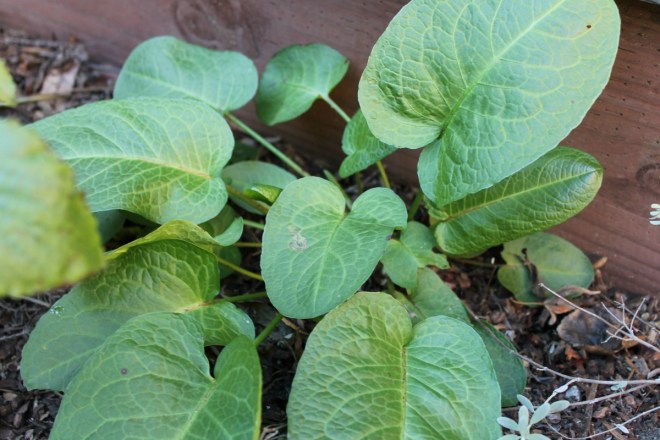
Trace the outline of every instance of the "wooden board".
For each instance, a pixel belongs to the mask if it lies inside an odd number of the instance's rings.
[[[352,64],[346,79],[332,95],[350,114],[357,108],[356,85],[372,46],[389,21],[406,1],[399,0],[290,0],[285,2],[273,0],[116,0],[109,2],[93,2],[86,0],[0,0],[0,24],[22,29],[46,37],[67,38],[73,36],[83,41],[94,58],[119,65],[135,45],[149,37],[166,34],[182,37],[192,42],[214,48],[239,50],[254,59],[260,69],[279,48],[296,43],[321,42],[333,46],[348,57]],[[660,7],[633,0],[619,0],[618,4],[622,15],[622,38],[612,77],[606,89],[580,126],[570,134],[564,144],[580,148],[596,156],[605,168],[603,188],[593,204],[577,217],[553,230],[594,255],[607,256],[609,261],[604,274],[614,285],[635,292],[660,294],[660,226],[651,226],[648,220],[651,203],[660,203]],[[339,145],[343,128],[342,120],[323,105],[316,104],[312,111],[297,121],[266,129],[257,123],[253,108],[248,106],[239,113],[246,121],[267,133],[277,133],[306,151],[336,163],[343,157]],[[415,152],[403,151],[385,161],[392,173],[415,184]]]

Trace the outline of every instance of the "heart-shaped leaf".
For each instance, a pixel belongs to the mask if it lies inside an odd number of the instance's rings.
[[[395,284],[410,289],[414,288],[417,282],[418,269],[428,266],[433,266],[444,269],[449,267],[446,257],[433,251],[436,246],[436,241],[430,229],[421,223],[412,221],[408,223],[398,239],[390,239],[382,258],[383,268],[385,272]]]
[[[244,225],[242,217],[238,216],[232,207],[227,205],[217,216],[201,225],[221,246],[230,246],[237,242],[242,235]]]
[[[522,302],[538,302],[539,297],[534,294],[535,286],[539,283],[543,283],[550,288],[556,291],[570,285],[586,288],[590,285],[594,277],[593,267],[588,257],[578,248],[571,243],[555,235],[546,233],[539,233],[506,243],[501,254],[507,264],[498,270],[498,280]],[[553,296],[549,293],[542,292],[542,295]]]
[[[262,76],[256,98],[257,113],[260,119],[268,125],[273,125],[291,120],[305,113],[317,98],[328,100],[329,93],[341,80],[347,72],[349,62],[345,57],[335,50],[325,45],[315,43],[304,45],[292,45],[276,53],[267,64]]]
[[[414,325],[428,318],[441,315],[460,320],[466,323],[471,323],[464,305],[448,285],[432,270],[426,267],[418,269],[415,287],[409,291],[409,295],[396,294],[396,299],[400,301],[407,309]]]
[[[258,356],[253,343],[248,338],[238,337],[221,352],[212,375],[204,350],[204,336],[202,327],[191,316],[169,313],[153,313],[132,319],[111,336],[87,362],[66,390],[50,439],[92,438],[189,439],[225,438],[252,440],[258,437],[260,423],[261,387],[261,373]]]
[[[342,138],[342,150],[348,157],[345,158],[340,166],[339,175],[344,178],[356,173],[367,168],[395,151],[396,147],[384,143],[374,136],[369,128],[361,110],[359,109],[347,125]]]
[[[253,62],[241,53],[228,51],[217,51],[190,44],[170,36],[163,36],[147,40],[136,47],[126,60],[115,85],[114,94],[115,99],[144,96],[178,98],[193,98],[204,102],[222,113],[243,107],[255,95],[258,85],[258,74]]]
[[[456,295],[440,277],[429,268],[419,269],[416,287],[411,290],[409,296],[397,294],[396,299],[400,301],[408,311],[414,324],[434,316],[448,316],[466,323],[476,330],[485,345],[493,364],[501,392],[501,406],[511,406],[517,404],[516,396],[523,392],[527,379],[526,371],[521,359],[514,354],[516,350],[512,343],[500,332],[485,321],[478,323],[471,321],[462,303]]]
[[[10,73],[4,61],[0,59],[0,106],[4,105],[12,107],[16,105],[16,86]]]
[[[500,395],[490,358],[479,336],[467,325],[457,320],[442,316],[427,319],[413,327],[406,310],[391,297],[377,293],[360,293],[328,314],[317,326],[310,336],[296,372],[287,409],[290,437],[304,439],[320,438],[455,439],[494,440],[501,432],[495,420],[500,414]]]
[[[311,318],[324,314],[354,294],[372,273],[383,253],[389,236],[396,227],[404,227],[406,220],[406,209],[402,200],[388,189],[376,188],[365,192],[354,202],[352,211],[346,215],[344,199],[339,189],[326,180],[315,177],[307,177],[291,183],[286,187],[267,215],[263,239],[261,266],[269,298],[273,304],[283,315],[296,318]]]
[[[233,136],[226,122],[205,104],[188,99],[184,100],[142,98],[140,99],[103,101],[67,111],[39,121],[31,125],[74,170],[78,187],[85,193],[92,212],[121,209],[136,213],[156,223],[179,219],[200,223],[217,215],[226,203],[227,193],[220,176],[222,169],[232,155]]]
[[[451,254],[462,255],[478,253],[492,246],[542,230],[561,223],[575,215],[587,206],[597,193],[602,181],[602,167],[592,156],[575,149],[559,147],[551,151],[524,169],[491,187],[441,208],[443,220],[436,225],[435,236],[441,249]]]
[[[84,203],[82,194],[75,188],[73,173],[68,166],[56,158],[40,138],[30,131],[11,121],[0,121],[0,156],[0,210],[3,214],[0,218],[0,296],[18,297],[77,282],[92,273],[101,269],[104,263],[102,247],[94,219]]]
[[[432,173],[430,164],[420,170],[419,176],[426,195],[438,205],[444,205],[490,186],[526,166],[557,145],[582,119],[607,82],[618,47],[620,21],[616,5],[610,0],[549,0],[541,2],[504,2],[500,0],[413,0],[400,11],[374,46],[359,86],[359,102],[372,131],[382,141],[399,147],[420,148],[440,138],[439,147],[424,157],[436,166]]]
[[[107,269],[74,287],[72,291],[56,302],[39,321],[24,349],[21,371],[27,388],[63,390],[93,352],[112,334],[132,317],[155,311],[187,312],[208,306],[219,290],[218,264],[212,251],[219,246],[208,234],[196,226],[186,222],[172,222],[147,236],[109,253]],[[254,327],[245,314],[229,302],[212,311],[195,313],[223,314],[226,329],[218,328],[212,329],[213,333],[224,332],[229,340],[239,334],[254,337]]]
[[[290,183],[296,180],[296,176],[292,174],[280,167],[269,163],[257,161],[243,161],[225,167],[222,173],[222,178],[241,192],[253,186],[263,184],[283,189]],[[264,215],[240,200],[230,196],[231,200],[239,206],[249,212],[255,214]]]
[[[501,394],[501,405],[504,407],[509,407],[517,405],[517,396],[523,392],[527,382],[527,373],[524,365],[521,359],[514,354],[517,350],[510,340],[503,334],[487,322],[482,320],[478,323],[475,322],[472,326],[481,337],[492,361],[500,388]]]

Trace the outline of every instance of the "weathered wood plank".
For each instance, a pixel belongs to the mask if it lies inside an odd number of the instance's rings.
[[[347,2],[342,0],[290,0],[286,2],[271,0],[117,0],[110,2],[91,2],[84,0],[0,0],[0,23],[46,37],[54,35],[60,38],[79,37],[96,59],[120,64],[135,44],[152,36],[166,34],[180,36],[192,42],[215,48],[238,50],[252,57],[260,68],[280,48],[293,43],[322,42],[335,47],[349,58],[352,64],[346,79],[333,95],[338,103],[351,113],[357,108],[356,86],[371,47],[388,22],[406,1],[400,0],[368,0]],[[610,259],[605,273],[618,287],[645,293],[660,293],[660,227],[652,227],[648,221],[651,202],[660,204],[660,7],[633,0],[619,0],[623,21],[620,49],[610,83],[580,126],[563,143],[588,151],[599,159],[605,168],[604,186],[594,203],[581,214],[554,230],[593,254],[606,256]],[[252,107],[244,109],[240,116],[267,132],[280,133],[295,144],[320,157],[339,159],[341,155],[339,144],[344,123],[324,105],[315,105],[312,111],[297,121],[271,129],[258,125]],[[416,153],[404,150],[386,162],[397,175],[415,182]]]

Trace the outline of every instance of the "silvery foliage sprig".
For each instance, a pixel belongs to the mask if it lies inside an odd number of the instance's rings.
[[[543,434],[529,433],[533,425],[543,420],[550,414],[559,412],[564,410],[569,406],[569,402],[566,400],[557,401],[550,404],[549,399],[536,409],[529,399],[521,395],[517,395],[517,399],[521,404],[518,414],[518,423],[509,417],[498,417],[497,422],[502,426],[518,434],[507,434],[502,436],[497,440],[551,440]]]
[[[649,220],[652,225],[660,225],[660,204],[655,204],[655,203],[651,205],[651,209],[652,209],[650,213],[651,217]]]

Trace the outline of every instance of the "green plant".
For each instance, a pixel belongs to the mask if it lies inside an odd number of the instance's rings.
[[[618,15],[612,0],[558,0],[541,3],[414,0],[402,9],[376,44],[359,86],[360,110],[351,119],[329,96],[348,69],[345,57],[320,44],[288,47],[272,57],[259,83],[255,65],[240,53],[207,50],[169,37],[152,38],[135,48],[118,77],[114,100],[91,104],[53,116],[31,126],[71,168],[92,212],[103,213],[103,235],[109,236],[124,214],[157,227],[145,236],[107,253],[105,268],[76,285],[39,322],[25,348],[22,371],[27,387],[65,391],[52,438],[258,438],[261,375],[251,320],[233,303],[267,296],[280,314],[256,340],[257,345],[282,317],[319,318],[297,370],[288,407],[291,438],[498,438],[500,406],[514,404],[527,379],[521,360],[511,354],[512,344],[486,323],[471,320],[463,305],[431,267],[446,268],[446,255],[474,255],[494,245],[518,239],[566,220],[590,203],[600,184],[602,171],[596,160],[583,152],[555,145],[579,122],[606,83],[617,47]],[[424,148],[419,164],[421,192],[407,213],[404,202],[389,188],[372,188],[351,201],[336,183],[310,175],[232,113],[256,95],[257,112],[269,125],[289,120],[305,112],[317,98],[326,102],[348,122],[342,145],[348,155],[339,172],[343,178],[375,164],[387,182],[380,159],[398,148]],[[301,178],[271,164],[253,161],[230,163],[235,143],[227,121],[255,138]],[[236,243],[244,227],[263,229],[262,275],[241,268]],[[232,271],[265,282],[266,292],[217,299],[220,283]],[[381,261],[393,284],[387,293],[356,293]],[[226,345],[211,374],[204,346]],[[266,215],[265,224],[242,218],[226,205],[228,198],[253,216]],[[413,220],[423,198],[433,221],[427,226]]]
[[[516,396],[521,404],[518,417],[518,422],[506,417],[502,417],[498,418],[498,423],[511,431],[518,432],[518,434],[508,434],[501,437],[497,440],[550,440],[544,435],[530,432],[532,426],[544,420],[548,415],[560,412],[569,407],[569,401],[563,400],[549,403],[550,398],[536,409],[529,399],[521,395]]]

